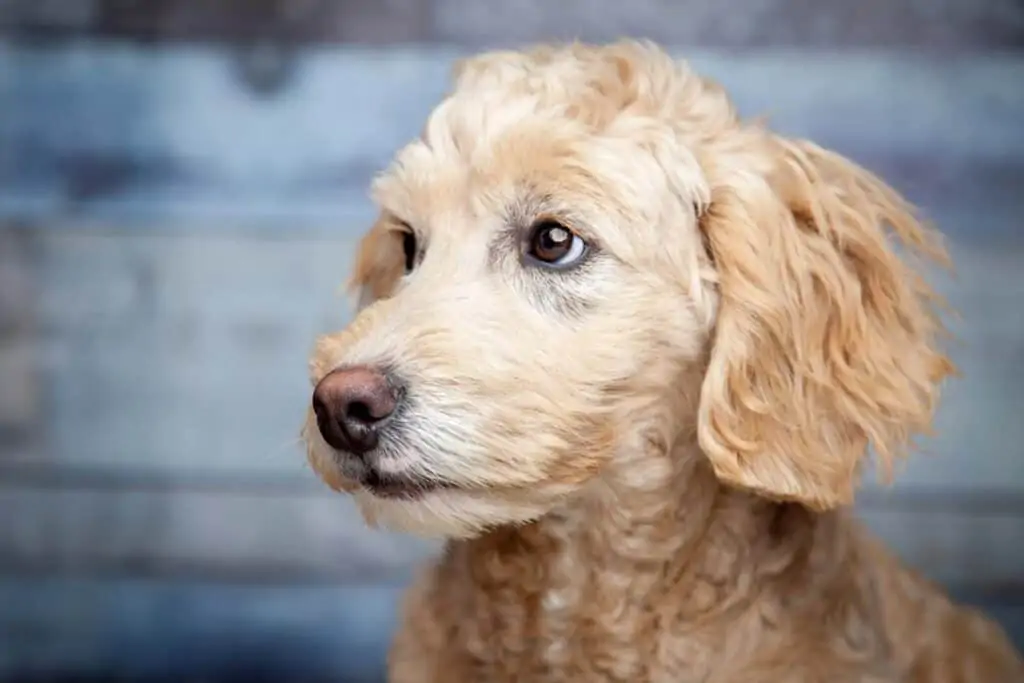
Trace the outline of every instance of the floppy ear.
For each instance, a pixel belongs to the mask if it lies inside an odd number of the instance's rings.
[[[345,287],[356,296],[356,310],[361,310],[371,303],[390,296],[404,272],[404,262],[400,244],[397,240],[395,233],[387,231],[379,220],[360,241],[351,275]]]
[[[851,502],[868,444],[872,445],[886,474],[895,458],[904,454],[915,434],[929,429],[938,396],[938,383],[955,369],[936,344],[944,329],[937,313],[940,301],[922,277],[915,258],[925,256],[945,266],[949,262],[936,234],[916,221],[911,206],[877,178],[845,158],[812,144],[770,138],[773,171],[765,175],[720,168],[712,178],[712,200],[701,226],[718,275],[720,303],[708,367],[701,390],[698,427],[699,442],[721,480],[778,499],[796,501],[819,510]]]

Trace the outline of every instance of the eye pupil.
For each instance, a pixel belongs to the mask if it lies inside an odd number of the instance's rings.
[[[403,248],[405,259],[405,271],[408,273],[412,271],[415,266],[417,251],[417,244],[415,235],[411,232],[403,232]]]
[[[575,241],[580,239],[574,233],[564,226],[554,221],[544,221],[535,227],[530,247],[530,255],[539,261],[549,264],[554,264],[572,253]]]
[[[545,248],[556,249],[565,245],[568,241],[570,236],[567,230],[559,226],[544,231],[541,234],[542,243]]]

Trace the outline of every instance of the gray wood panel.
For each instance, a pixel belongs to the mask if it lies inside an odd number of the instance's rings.
[[[33,218],[52,225],[52,215],[97,219],[244,215],[253,219],[314,217],[349,218],[366,213],[365,188],[373,173],[385,165],[396,148],[419,133],[425,116],[445,90],[452,61],[465,52],[452,49],[330,50],[300,52],[295,78],[272,96],[253,91],[238,77],[229,53],[210,49],[75,46],[58,49],[34,49],[0,43],[0,165],[0,217]],[[721,80],[746,114],[767,116],[780,132],[812,138],[874,167],[893,171],[903,183],[945,183],[947,206],[956,201],[953,190],[987,206],[1007,207],[1007,197],[1016,200],[1024,151],[1024,88],[1024,59],[1013,54],[957,55],[936,59],[909,53],[765,51],[740,54],[676,49],[703,72]],[[988,230],[982,213],[978,230]]]
[[[433,543],[367,528],[348,497],[307,491],[185,490],[150,488],[87,489],[83,488],[0,487],[0,518],[7,520],[0,530],[0,566],[7,572],[72,576],[86,575],[206,578],[239,581],[328,581],[334,583],[407,581],[413,568],[433,550]],[[1000,539],[1005,535],[996,522],[982,521],[984,531]],[[999,576],[1002,566],[998,562],[992,572]]]
[[[70,232],[40,237],[39,353],[46,384],[45,457],[59,462],[163,470],[270,472],[299,477],[298,433],[308,404],[307,356],[317,332],[338,328],[347,317],[347,302],[339,290],[351,261],[351,239],[334,240],[296,235],[284,237],[148,234],[132,229]]]
[[[237,490],[75,489],[18,487],[0,487],[0,518],[8,521],[0,530],[0,566],[9,571],[37,574],[218,578],[225,580],[328,581],[332,582],[405,581],[415,566],[436,551],[436,544],[366,527],[346,496],[298,490],[267,492]],[[1002,508],[900,507],[898,499],[877,497],[858,511],[863,520],[905,560],[944,584],[964,587],[1020,589],[1024,568],[1024,510],[1020,505]]]
[[[641,0],[627,4],[603,0],[566,0],[547,2],[533,0],[319,0],[300,2],[285,0],[163,0],[138,3],[91,0],[1,0],[0,29],[31,36],[94,35],[169,40],[248,41],[271,38],[286,42],[309,41],[340,41],[367,44],[450,41],[473,44],[567,38],[606,40],[627,33],[680,44],[743,46],[774,44],[845,46],[997,47],[1024,43],[1024,11],[1015,0],[950,0],[923,2],[912,0],[862,0],[854,6],[842,0],[732,0],[728,3],[705,1]]]
[[[304,52],[296,78],[275,94],[257,94],[236,77],[230,56],[217,50],[74,47],[44,51],[0,43],[0,388],[0,520],[0,566],[10,571],[340,581],[403,576],[430,547],[366,529],[345,500],[326,495],[304,465],[296,434],[308,399],[305,358],[316,333],[343,325],[350,313],[338,287],[349,271],[353,244],[373,216],[364,187],[397,146],[419,131],[423,117],[444,89],[455,50],[329,50]],[[928,454],[911,459],[892,494],[870,488],[860,507],[871,525],[910,560],[947,582],[1019,584],[1024,510],[1024,362],[1024,231],[1024,125],[1024,59],[1011,55],[932,57],[904,54],[768,52],[741,55],[705,52],[690,55],[697,66],[721,79],[747,113],[767,113],[782,132],[813,138],[861,161],[908,193],[951,237],[960,276],[941,285],[962,315],[956,357],[966,377],[950,384]]]
[[[38,338],[34,329],[36,303],[33,283],[34,271],[29,250],[32,240],[24,231],[0,228],[0,442],[24,440],[30,436],[30,432],[39,417],[39,384],[35,361],[35,343]]]
[[[217,583],[83,580],[67,581],[29,578],[0,582],[0,603],[11,608],[0,611],[0,641],[12,645],[0,650],[0,678],[7,680],[60,680],[57,676],[71,674],[70,680],[125,681],[275,681],[280,683],[326,681],[362,683],[384,680],[384,658],[394,628],[402,587],[386,585],[344,586],[275,585],[231,586]],[[959,596],[981,606],[1003,623],[1019,646],[1024,647],[1024,607],[1019,603],[1002,603],[974,594]]]
[[[860,46],[927,46],[934,47],[1019,45],[1024,31],[1024,9],[1012,0],[985,1],[959,0],[921,3],[910,0],[861,0],[854,5],[840,0],[733,0],[729,2],[653,0],[626,3],[573,0],[550,2],[539,0],[436,0],[438,8],[434,14],[438,34],[444,39],[472,44],[509,43],[555,37],[565,39],[612,40],[622,35],[637,35],[678,44],[744,46],[786,45],[839,47]]]
[[[72,579],[0,576],[0,680],[37,682],[74,681],[172,681],[176,682],[231,681],[290,683],[370,683],[384,680],[384,660],[394,627],[402,587],[388,584],[338,585],[230,585],[218,582]]]
[[[351,266],[353,239],[291,229],[287,237],[209,230],[144,232],[129,227],[37,232],[38,334],[35,351],[46,414],[42,450],[26,457],[35,461],[164,472],[261,473],[290,478],[299,477],[297,432],[307,405],[306,357],[316,334],[343,325],[350,313],[339,289]],[[923,444],[929,455],[912,458],[899,481],[903,484],[1024,489],[1024,422],[1016,418],[1024,401],[1024,313],[1019,303],[1024,292],[1023,246],[977,247],[954,243],[959,279],[942,281],[942,288],[961,315],[953,324],[959,339],[953,353],[966,376],[950,383],[939,415],[936,438]]]

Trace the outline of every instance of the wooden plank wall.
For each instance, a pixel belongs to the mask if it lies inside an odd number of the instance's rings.
[[[779,0],[735,4],[644,2],[628,15],[611,2],[602,15],[589,3],[310,2],[282,21],[283,4],[167,1],[144,13],[126,3],[1,0],[0,10],[0,589],[0,640],[45,632],[39,648],[0,649],[0,672],[61,661],[127,667],[125,658],[82,642],[91,625],[107,619],[106,648],[146,621],[124,617],[126,605],[192,605],[183,620],[208,619],[214,587],[182,593],[179,583],[277,585],[236,594],[212,624],[256,628],[295,596],[289,636],[304,641],[324,625],[315,594],[342,606],[364,594],[358,607],[330,613],[338,648],[381,647],[395,592],[432,545],[364,528],[348,501],[326,493],[304,466],[295,436],[308,396],[304,360],[315,333],[342,325],[349,314],[337,290],[348,270],[355,240],[373,215],[364,187],[397,146],[416,132],[443,89],[453,59],[479,46],[573,34],[598,40],[627,32],[660,38],[726,85],[747,114],[767,114],[778,129],[832,146],[883,175],[922,206],[949,235],[959,275],[939,282],[961,314],[955,355],[966,375],[950,387],[928,456],[913,459],[891,493],[869,485],[858,508],[865,519],[905,557],[939,579],[969,593],[1021,595],[1024,588],[1024,363],[1024,194],[1024,57],[1024,7],[1010,0],[950,0],[939,9],[916,2],[860,3],[852,15],[844,3]],[[266,36],[284,49],[270,79],[233,47]],[[91,595],[85,621],[60,610],[61,595]],[[349,672],[341,655],[321,652],[317,672]],[[375,618],[360,642],[353,623]],[[290,658],[281,666],[309,672]]]
[[[876,47],[965,49],[1019,47],[1024,43],[1024,11],[1016,0],[861,0],[854,5],[843,0],[734,0],[724,3],[702,0],[635,0],[626,4],[604,0],[333,0],[150,0],[144,4],[123,0],[0,0],[0,25],[34,37],[89,35],[115,36],[138,41],[162,40],[244,42],[279,36],[292,43],[328,42],[367,45],[391,45],[397,43],[484,45],[508,44],[545,38],[609,40],[625,34],[646,36],[663,43],[724,47],[769,47],[781,45],[833,49],[837,47]]]

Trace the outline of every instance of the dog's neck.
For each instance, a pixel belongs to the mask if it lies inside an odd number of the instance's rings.
[[[693,437],[662,446],[656,436],[638,437],[633,449],[616,459],[590,487],[561,508],[528,525],[498,529],[472,540],[450,541],[432,576],[431,591],[442,597],[445,640],[472,672],[486,671],[492,680],[544,679],[601,680],[661,680],[655,672],[673,671],[678,680],[710,680],[732,659],[723,655],[723,643],[741,643],[743,633],[754,633],[795,606],[834,602],[834,586],[850,587],[843,574],[858,563],[855,527],[840,512],[816,513],[794,503],[777,503],[721,485]]]
[[[580,626],[573,621],[596,610],[620,615],[622,627],[637,628],[644,624],[659,596],[674,595],[672,619],[704,619],[731,611],[738,601],[754,599],[752,585],[772,590],[777,577],[811,576],[833,569],[842,550],[834,545],[844,535],[832,533],[839,515],[813,513],[797,505],[775,503],[721,485],[694,441],[679,440],[673,447],[662,447],[648,438],[632,456],[609,468],[602,478],[570,503],[528,526],[497,530],[474,540],[450,545],[446,560],[461,564],[467,580],[477,583],[476,598],[491,596],[492,603],[476,607],[506,612],[512,603],[522,614],[531,613],[548,628],[561,621],[567,633]],[[600,637],[616,637],[614,633],[602,633]]]

